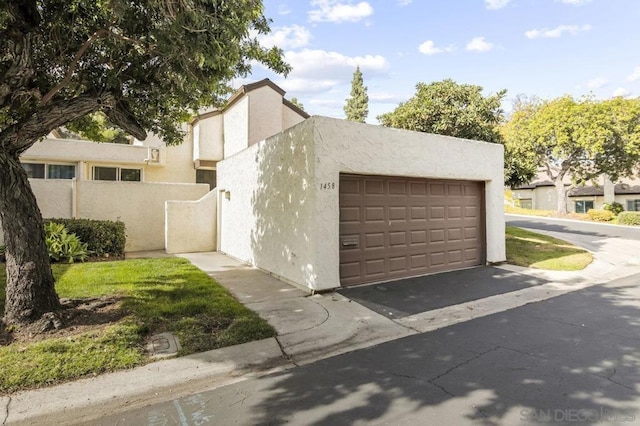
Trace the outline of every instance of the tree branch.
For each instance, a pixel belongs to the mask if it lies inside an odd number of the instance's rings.
[[[96,31],[87,39],[76,53],[64,78],[43,97],[40,103],[41,107],[46,104],[63,88],[69,83],[78,65],[79,61],[91,45],[97,38],[105,36],[109,33],[109,29],[103,28]]]
[[[87,114],[100,110],[109,110],[115,108],[116,100],[112,94],[104,93],[100,95],[84,94],[75,98],[57,102],[41,108],[29,117],[3,130],[0,134],[0,149],[15,155],[19,155],[33,145],[36,141],[45,136],[52,130]]]
[[[2,77],[2,83],[0,83],[0,107],[4,107],[10,101],[9,99],[17,93],[21,89],[34,74],[34,70],[31,55],[32,35],[26,35],[18,41],[10,42],[10,55],[13,59],[12,64],[7,71]]]

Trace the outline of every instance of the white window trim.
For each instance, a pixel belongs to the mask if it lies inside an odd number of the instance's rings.
[[[144,168],[132,166],[133,167],[123,166],[118,166],[98,164],[91,165],[91,180],[95,181],[112,182],[144,182]],[[95,179],[95,171],[96,167],[101,168],[107,168],[116,169],[116,180],[99,180]],[[122,169],[135,170],[140,170],[140,181],[121,181],[121,173]]]
[[[60,162],[50,161],[32,161],[26,160],[28,161],[21,161],[22,164],[26,164],[43,165],[44,167],[44,178],[32,178],[32,179],[55,180],[69,180],[74,179],[72,178],[49,178],[49,166],[52,165],[70,166],[74,167],[74,178],[78,176],[78,167],[77,163]]]

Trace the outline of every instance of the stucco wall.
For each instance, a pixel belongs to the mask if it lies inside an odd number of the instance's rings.
[[[43,218],[71,218],[73,213],[72,207],[73,199],[73,188],[75,181],[68,179],[50,179],[46,180],[40,179],[30,179],[29,181],[41,211]]]
[[[282,110],[282,123],[283,129],[287,129],[305,120],[302,116],[295,112],[285,105],[283,103]]]
[[[499,145],[386,128],[321,117],[313,117],[218,164],[219,188],[229,191],[229,200],[223,199],[219,205],[221,251],[265,269],[295,283],[317,290],[339,287],[339,174],[347,173],[473,180],[485,182],[487,261],[496,262],[505,260],[503,197],[503,147]]]
[[[216,201],[217,191],[213,190],[199,200],[193,201],[167,201],[165,205],[165,249],[167,253],[177,253],[211,251],[216,250]]]
[[[223,115],[219,114],[198,121],[193,127],[194,153],[193,160],[219,161],[223,159]]]
[[[195,183],[195,178],[196,174],[193,163],[193,143],[191,138],[188,134],[181,144],[164,148],[164,161],[162,165],[149,165],[144,168],[144,182],[162,182],[167,183],[171,182],[178,183]],[[151,146],[160,146],[165,145],[157,135],[149,135],[145,143]],[[186,133],[186,124],[183,129]]]
[[[248,147],[249,127],[248,121],[249,119],[249,99],[245,97],[231,106],[225,111],[223,119],[224,123],[224,153],[225,157],[229,157]]]
[[[283,130],[282,110],[283,108],[282,99],[282,95],[276,92],[270,86],[264,86],[254,90],[249,93],[249,146],[278,133]]]
[[[533,199],[533,208],[536,209],[547,210],[551,210],[555,211],[557,208],[557,198],[556,191],[555,187],[551,186],[545,186],[543,187],[539,187],[534,190],[535,195]]]
[[[62,139],[47,139],[36,143],[21,155],[21,159],[26,161],[47,160],[53,160],[63,162],[92,161],[101,162],[113,162],[127,164],[138,164],[142,165],[147,157],[148,151],[147,147],[141,146],[107,143],[103,143]]]

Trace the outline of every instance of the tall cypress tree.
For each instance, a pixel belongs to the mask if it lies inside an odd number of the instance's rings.
[[[368,114],[368,101],[367,88],[363,82],[363,76],[358,65],[353,75],[351,86],[350,98],[347,99],[344,111],[348,120],[364,123]]]

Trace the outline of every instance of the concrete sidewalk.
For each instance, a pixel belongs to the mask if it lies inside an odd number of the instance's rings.
[[[222,254],[213,252],[180,255],[210,275],[227,288],[244,304],[270,322],[277,329],[278,337],[227,348],[157,362],[127,371],[108,374],[42,389],[18,393],[1,399],[0,419],[5,419],[3,424],[66,424],[85,423],[106,415],[215,388],[248,378],[308,363],[418,333],[422,333],[554,297],[637,272],[639,267],[633,262],[612,269],[609,264],[597,260],[584,271],[573,273],[552,273],[508,266],[502,266],[501,279],[511,276],[518,279],[545,280],[543,284],[396,319],[387,318],[337,293],[329,293],[312,295],[289,285],[257,269],[245,265]]]

